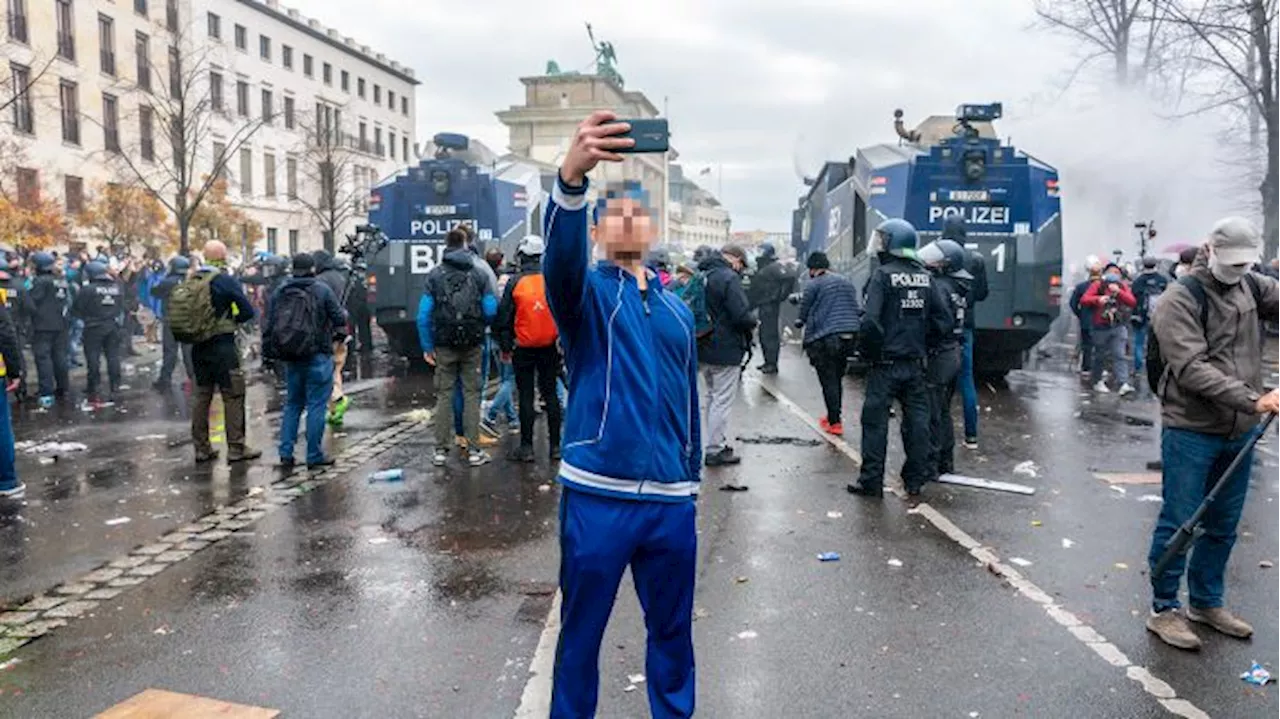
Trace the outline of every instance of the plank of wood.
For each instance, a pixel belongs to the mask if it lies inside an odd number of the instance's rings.
[[[1157,485],[1162,483],[1162,474],[1158,472],[1105,473],[1095,472],[1095,477],[1112,485],[1128,484],[1151,485]]]
[[[948,484],[1027,495],[1035,494],[1035,488],[1019,484],[953,474],[943,474],[938,477],[938,482]]]
[[[281,714],[278,710],[242,705],[210,698],[184,694],[157,689],[148,689],[98,715],[93,719],[273,719]]]

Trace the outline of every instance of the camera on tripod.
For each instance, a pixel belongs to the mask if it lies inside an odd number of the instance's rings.
[[[347,243],[338,250],[342,253],[348,255],[351,259],[352,266],[362,269],[367,269],[367,258],[376,255],[386,247],[390,241],[377,225],[369,224],[355,226],[353,235],[347,235]]]

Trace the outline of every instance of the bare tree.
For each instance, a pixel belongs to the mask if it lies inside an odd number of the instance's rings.
[[[319,112],[315,123],[300,123],[303,140],[296,152],[302,187],[298,189],[296,201],[308,211],[322,230],[325,251],[334,252],[337,235],[345,225],[354,219],[367,215],[366,173],[372,172],[361,163],[361,150],[369,151],[374,148],[360,147],[359,143],[368,143],[364,138],[354,138],[342,132],[340,125],[333,118],[335,113]]]
[[[1195,0],[1194,4],[1171,4],[1172,20],[1189,31],[1197,41],[1188,60],[1208,72],[1197,88],[1201,103],[1185,115],[1222,110],[1235,122],[1232,128],[1244,126],[1233,135],[1246,137],[1255,168],[1265,166],[1265,171],[1248,173],[1254,177],[1261,173],[1261,181],[1257,187],[1260,195],[1266,256],[1276,256],[1280,227],[1280,121],[1277,117],[1280,93],[1280,49],[1276,39],[1277,0]],[[1265,149],[1260,141],[1260,135],[1265,135]]]
[[[1044,25],[1082,41],[1088,49],[1071,75],[1069,82],[1085,67],[1105,57],[1111,60],[1116,83],[1120,86],[1143,85],[1149,76],[1157,71],[1168,55],[1167,49],[1171,42],[1168,30],[1168,0],[1035,0],[1035,12]]]
[[[2,56],[9,61],[7,68],[0,68],[0,113],[10,112],[15,103],[25,102],[29,108],[41,79],[48,73],[56,58],[52,56],[42,61],[37,58],[33,60],[31,65],[23,64],[16,55],[5,52]],[[15,64],[25,69],[25,72],[19,72],[14,69]]]
[[[228,163],[270,118],[262,115],[242,116],[232,120],[224,108],[223,88],[214,81],[216,45],[188,42],[181,32],[175,32],[164,63],[150,62],[152,77],[168,77],[168,82],[144,97],[136,119],[143,128],[154,128],[155,135],[168,140],[167,147],[155,142],[144,129],[139,134],[137,146],[114,155],[124,172],[157,197],[173,216],[178,229],[180,253],[190,250],[190,227],[201,206],[226,172]]]

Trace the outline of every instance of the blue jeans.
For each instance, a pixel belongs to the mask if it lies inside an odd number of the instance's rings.
[[[12,426],[11,412],[8,394],[0,391],[0,437],[0,491],[14,489],[21,484],[16,471],[16,462],[15,439]],[[0,382],[8,382],[7,378],[0,377]]]
[[[965,439],[976,439],[978,432],[978,401],[974,376],[974,333],[972,329],[965,329],[962,359],[960,371],[957,380],[962,399]]]
[[[302,413],[305,409],[307,417],[306,430],[307,450],[306,463],[311,464],[322,462],[325,458],[322,447],[328,403],[332,391],[334,379],[334,361],[331,354],[317,354],[308,361],[290,362],[286,363],[286,380],[287,392],[280,432],[279,447],[280,459],[292,459]]]
[[[1128,384],[1130,379],[1130,368],[1125,351],[1128,338],[1127,327],[1123,325],[1105,328],[1094,326],[1090,332],[1094,348],[1092,359],[1091,380],[1095,384],[1101,381],[1104,366],[1109,357],[1117,381],[1122,384]]]
[[[1151,576],[1153,594],[1152,609],[1158,612],[1179,607],[1178,591],[1185,568],[1191,606],[1198,608],[1214,608],[1223,606],[1225,568],[1237,536],[1236,531],[1245,501],[1252,464],[1252,450],[1227,482],[1203,517],[1203,534],[1192,543],[1189,562],[1186,556],[1175,558],[1160,577]],[[1162,432],[1163,504],[1153,534],[1149,557],[1149,568],[1153,568],[1165,549],[1165,545],[1178,529],[1196,510],[1213,484],[1251,438],[1251,433],[1235,439],[1167,427]]]
[[[1133,325],[1132,334],[1132,340],[1134,359],[1133,367],[1135,373],[1141,371],[1145,361],[1145,344],[1149,329],[1147,325]]]
[[[512,397],[515,386],[515,376],[513,366],[510,362],[499,362],[499,387],[494,399],[487,412],[486,420],[492,423],[497,421],[499,413],[503,414],[508,423],[519,422]]]

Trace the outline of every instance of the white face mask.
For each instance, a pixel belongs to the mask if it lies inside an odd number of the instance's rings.
[[[1209,268],[1215,279],[1224,284],[1231,285],[1235,285],[1242,281],[1249,270],[1249,264],[1237,265],[1227,265],[1220,262],[1216,256],[1211,252],[1209,259]]]

